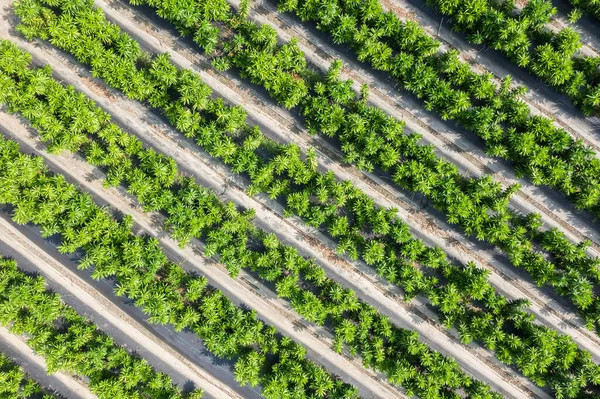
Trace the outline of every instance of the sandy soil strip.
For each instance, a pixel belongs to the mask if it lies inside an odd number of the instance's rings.
[[[44,358],[36,354],[26,343],[23,338],[11,333],[9,330],[4,327],[0,326],[0,349],[14,361],[21,366],[28,375],[44,387],[49,388],[70,399],[97,399],[96,395],[92,394],[83,382],[73,376],[60,372],[50,375],[47,374],[46,364]]]
[[[241,398],[241,396],[199,367],[190,362],[159,339],[132,318],[126,314],[108,298],[103,295],[76,274],[41,250],[34,242],[25,236],[7,220],[3,216],[0,220],[0,237],[38,269],[42,274],[75,297],[91,310],[101,315],[110,325],[110,333],[113,337],[118,334],[128,336],[139,346],[151,352],[183,376],[197,387],[201,387],[209,397],[220,398]]]

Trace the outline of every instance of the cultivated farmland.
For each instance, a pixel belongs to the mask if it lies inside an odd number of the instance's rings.
[[[427,0],[0,0],[0,397],[15,398],[446,398],[600,398],[600,5],[596,0]]]

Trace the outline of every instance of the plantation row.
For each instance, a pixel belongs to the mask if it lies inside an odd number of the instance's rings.
[[[438,158],[432,147],[418,145],[419,135],[403,135],[401,123],[391,118],[376,108],[365,106],[366,90],[358,99],[350,88],[351,82],[341,82],[337,78],[341,65],[335,62],[328,74],[320,76],[307,69],[306,62],[294,42],[278,47],[276,32],[266,26],[258,26],[248,21],[240,22],[243,15],[227,14],[227,3],[211,3],[211,17],[205,17],[200,6],[193,6],[185,13],[178,13],[177,9],[158,8],[159,14],[176,23],[181,33],[193,35],[197,43],[205,43],[206,31],[218,36],[218,29],[210,23],[212,17],[223,20],[236,29],[236,35],[223,44],[225,55],[215,59],[214,63],[218,68],[232,64],[241,70],[242,75],[263,86],[284,105],[289,101],[295,103],[302,100],[300,106],[310,130],[339,138],[348,161],[363,169],[372,170],[374,165],[390,172],[397,184],[406,189],[426,195],[437,208],[445,212],[449,222],[459,225],[469,234],[498,246],[504,251],[515,266],[525,268],[539,285],[548,284],[575,304],[591,329],[598,330],[600,323],[600,304],[594,293],[593,284],[600,282],[600,260],[586,256],[587,242],[572,244],[556,229],[540,231],[539,215],[532,214],[522,217],[510,211],[508,201],[515,187],[509,187],[504,191],[488,177],[477,179],[464,178],[453,165]],[[131,98],[137,98],[136,89],[131,88],[128,76],[133,76],[137,72],[135,57],[128,64],[129,74],[121,71],[121,79],[115,79],[116,70],[108,66],[104,69],[89,62],[95,72],[104,77],[107,83],[122,90]],[[191,111],[179,112],[178,127],[181,132],[193,128],[198,112],[192,107]],[[356,240],[339,237],[341,251],[358,257]],[[274,197],[286,190],[287,180],[272,182],[269,194]],[[296,213],[306,217],[307,197],[300,197]],[[149,103],[164,110],[171,102],[164,99],[154,104],[150,98]],[[552,263],[541,252],[532,250],[534,244],[539,245],[551,256]],[[210,48],[215,49],[217,36],[212,36]],[[75,42],[71,51],[75,54],[81,51]],[[343,231],[346,225],[343,221],[336,231]],[[393,282],[398,277],[398,272],[389,275]],[[261,78],[260,70],[267,71],[265,79]],[[187,15],[184,22],[179,21],[179,15]],[[388,224],[393,214],[387,213]],[[234,165],[234,171],[244,167]],[[217,156],[230,156],[211,152]],[[269,180],[272,172],[266,171]],[[318,220],[324,219],[319,212]]]
[[[549,22],[556,11],[550,0],[530,0],[520,12],[515,11],[513,2],[480,1],[475,4],[469,0],[460,1],[432,0],[427,3],[441,13],[452,18],[453,29],[466,34],[467,40],[474,44],[484,43],[501,52],[520,66],[526,68],[559,91],[566,94],[588,115],[600,115],[600,75],[597,70],[600,63],[600,57],[581,56],[577,54],[582,45],[579,34],[569,26],[555,33],[543,26]]]
[[[34,380],[28,377],[20,367],[14,363],[4,354],[0,352],[0,397],[4,398],[21,399],[58,399],[62,397],[49,393],[45,390]],[[0,259],[0,267],[4,261]]]
[[[204,277],[189,273],[167,259],[155,238],[144,236],[137,236],[132,233],[132,219],[128,216],[119,221],[112,218],[107,211],[96,205],[89,195],[81,193],[62,176],[49,173],[42,158],[21,154],[16,142],[0,139],[2,169],[0,171],[0,181],[7,189],[0,194],[0,203],[12,204],[14,221],[21,224],[30,222],[41,227],[43,236],[60,235],[62,241],[58,251],[65,253],[80,251],[85,253],[78,266],[83,269],[93,267],[92,278],[115,278],[118,284],[115,293],[130,299],[149,316],[149,322],[155,324],[170,324],[178,331],[189,329],[200,337],[208,351],[220,358],[231,359],[235,362],[235,379],[242,384],[261,385],[263,395],[268,398],[278,398],[286,394],[302,396],[354,397],[355,389],[337,379],[307,359],[304,348],[287,337],[280,337],[275,328],[264,325],[257,317],[255,313],[233,305],[221,292],[208,285]],[[194,197],[193,191],[187,198]]]
[[[597,18],[600,18],[600,2],[597,0],[569,0],[570,4],[571,4],[577,9],[590,14]]]
[[[244,116],[238,108],[223,108],[222,100],[210,100],[210,90],[188,71],[176,69],[164,54],[154,58],[146,54],[139,57],[146,60],[147,67],[140,76],[148,81],[148,102],[163,104],[161,108],[173,123],[213,155],[221,158],[239,172],[248,171],[254,188],[263,184],[265,173],[280,175],[279,179],[269,178],[263,190],[274,196],[272,190],[292,180],[297,191],[287,190],[288,212],[295,212],[315,226],[323,225],[331,234],[343,238],[350,230],[364,260],[377,267],[383,275],[400,284],[411,296],[420,293],[426,294],[439,309],[448,326],[457,325],[466,343],[473,339],[483,340],[490,349],[495,349],[503,361],[516,364],[527,375],[542,384],[560,380],[571,381],[569,390],[588,385],[578,375],[579,364],[591,366],[588,354],[581,352],[569,338],[535,325],[531,317],[523,310],[524,302],[511,303],[497,294],[486,281],[486,274],[472,265],[456,266],[450,264],[440,250],[427,248],[411,236],[406,225],[393,216],[394,212],[375,208],[371,200],[347,182],[337,182],[332,175],[318,173],[312,160],[301,161],[296,146],[281,146],[268,140],[255,128],[245,125]],[[124,183],[148,209],[161,210],[168,215],[167,226],[174,229],[174,234],[183,245],[192,237],[203,238],[207,243],[207,255],[218,254],[234,275],[240,267],[257,268],[245,249],[242,253],[211,248],[211,236],[193,228],[204,221],[179,222],[183,217],[192,218],[197,214],[205,215],[206,211],[189,202],[176,207],[161,204],[164,197],[177,198],[177,189],[170,188],[174,178],[162,179],[154,170],[141,177],[140,169],[150,170],[144,156],[136,161],[131,148],[139,147],[121,132],[106,133],[99,126],[90,130],[94,141],[83,149],[89,161],[105,168],[109,184]],[[10,103],[12,109],[28,116],[30,109],[52,112],[57,127],[49,134],[42,114],[29,118],[55,150],[71,147],[73,143],[83,144],[88,140],[80,127],[98,126],[98,122],[84,118],[93,112],[79,113],[77,121],[55,109],[59,101],[41,102],[39,94],[60,93],[60,88],[33,90],[39,78],[32,85],[23,84]],[[289,270],[289,265],[274,267],[268,264],[273,269],[259,270],[259,276],[276,282],[279,295],[291,299],[292,304],[305,318],[321,323],[330,317],[331,300],[322,291],[326,281],[312,288],[312,293],[321,291],[320,302],[313,301],[310,306],[300,306],[298,279],[312,280],[304,271]],[[352,350],[365,356],[365,347],[345,338],[337,341],[341,348],[344,342],[349,343]],[[122,153],[131,153],[132,163],[118,169],[115,160],[126,157]],[[333,318],[337,338],[348,326],[340,319]],[[426,276],[415,267],[416,260],[442,280]],[[577,360],[564,364],[564,352],[573,352]],[[272,162],[264,164],[258,153],[273,154]],[[536,354],[543,349],[555,354],[540,359]],[[77,126],[67,136],[60,133],[65,126]],[[306,209],[297,209],[298,198],[305,199]],[[94,31],[102,33],[109,24],[96,25]],[[131,165],[137,166],[135,178],[129,177]],[[112,65],[124,59],[115,58],[104,65]],[[315,204],[307,201],[313,195],[320,199]],[[236,135],[228,136],[223,131],[237,130]],[[244,243],[247,239],[241,235],[233,238]],[[144,191],[136,191],[145,179]],[[100,48],[96,46],[94,55],[100,57]],[[171,93],[172,98],[162,99],[164,93]],[[173,194],[161,194],[168,187]],[[104,71],[94,70],[100,76],[105,77]],[[109,71],[106,78],[117,76]],[[234,126],[226,124],[232,120],[236,121]],[[121,141],[119,150],[114,143]],[[485,301],[483,306],[476,301]]]
[[[116,344],[111,337],[100,331],[97,326],[77,313],[74,309],[63,303],[58,295],[46,290],[44,277],[29,276],[18,269],[15,261],[0,257],[0,324],[10,329],[13,333],[26,336],[28,345],[45,360],[49,374],[61,371],[81,377],[85,377],[90,391],[101,399],[128,398],[179,399],[177,398],[198,399],[202,397],[202,390],[198,389],[186,394],[173,384],[169,376],[155,371],[146,361],[131,354]],[[38,159],[19,157],[15,144],[0,138],[0,151],[3,167],[7,161],[17,166],[27,166],[31,170],[41,171]],[[38,384],[27,381],[19,390],[18,369],[13,369],[13,385],[0,386],[0,391],[13,392],[20,396],[1,396],[4,397],[28,397],[40,391]],[[37,188],[46,190],[51,187],[47,186]],[[7,181],[3,172],[2,182]],[[11,176],[18,178],[15,173]]]
[[[357,98],[350,88],[351,82],[336,79],[342,65],[335,63],[329,73],[321,77],[308,70],[302,54],[293,42],[280,47],[276,45],[276,32],[266,26],[258,26],[230,13],[227,3],[211,3],[210,16],[205,19],[200,7],[188,9],[186,23],[193,27],[207,25],[195,32],[195,40],[202,42],[200,32],[215,32],[209,21],[219,18],[242,32],[229,40],[237,49],[229,51],[230,56],[215,61],[233,62],[247,74],[269,64],[275,84],[262,83],[266,88],[283,87],[279,82],[290,80],[301,89],[284,92],[300,92],[312,86],[310,94],[304,95],[302,109],[312,129],[340,138],[348,160],[368,169],[374,164],[391,171],[399,186],[427,195],[439,209],[445,211],[449,221],[460,225],[468,233],[498,246],[507,254],[515,266],[526,268],[540,285],[547,284],[576,304],[590,329],[597,329],[600,322],[600,304],[593,291],[593,283],[600,282],[599,261],[588,257],[585,250],[588,243],[571,244],[558,230],[540,231],[539,215],[532,214],[522,217],[510,211],[507,200],[515,186],[502,191],[500,185],[488,178],[468,179],[462,177],[454,166],[436,157],[432,147],[418,145],[419,136],[402,134],[402,124],[374,108],[365,105],[366,93]],[[89,17],[89,5],[71,6],[74,17],[58,18],[53,12],[40,6],[39,2],[20,2],[16,10],[28,24],[19,28],[31,35],[33,26],[43,38],[52,35],[53,43],[75,54],[79,60],[92,66],[93,73],[104,78],[109,85],[121,89],[131,98],[144,100],[164,113],[174,125],[214,156],[221,158],[237,172],[248,172],[253,183],[249,192],[267,191],[272,198],[285,197],[290,213],[294,212],[315,226],[322,225],[339,241],[339,251],[363,259],[377,268],[382,275],[396,283],[409,270],[410,277],[415,275],[412,268],[400,268],[385,260],[386,247],[360,237],[359,231],[390,235],[393,245],[402,245],[401,255],[428,264],[427,252],[411,240],[394,238],[394,232],[386,227],[401,222],[390,212],[376,208],[368,201],[368,213],[372,221],[365,225],[365,215],[350,218],[331,214],[344,203],[333,205],[324,201],[314,204],[309,195],[295,192],[305,180],[306,166],[295,172],[297,160],[282,167],[280,156],[270,141],[260,153],[274,153],[272,166],[256,167],[258,146],[263,138],[256,129],[246,128],[248,137],[244,139],[236,130],[243,126],[243,111],[231,107],[225,119],[221,106],[213,118],[227,121],[221,132],[202,114],[210,90],[201,84],[194,97],[186,87],[182,93],[170,93],[165,89],[175,82],[177,69],[160,56],[150,63],[150,55],[141,51],[135,42],[128,43],[118,32],[118,27],[106,23],[102,13]],[[427,281],[407,281],[404,286],[410,296],[417,292],[414,287],[427,288]],[[548,261],[542,252],[533,250],[534,242],[547,251],[553,262]],[[161,8],[158,12],[176,22],[176,16]],[[280,147],[284,152],[297,154],[295,147]],[[192,28],[179,27],[183,34],[193,34]],[[160,69],[166,76],[157,78],[153,69]],[[56,25],[61,28],[43,29],[44,24]],[[116,54],[113,49],[113,42],[121,47]],[[299,74],[311,76],[311,80],[298,78]],[[163,79],[162,87],[156,88],[157,79]],[[289,180],[294,181],[294,187],[289,187]],[[80,43],[90,44],[85,49]],[[42,18],[53,19],[44,23]],[[109,32],[115,37],[107,39]],[[397,163],[400,155],[403,163]]]
[[[109,122],[109,116],[82,95],[52,79],[50,68],[28,69],[29,56],[8,42],[4,42],[0,53],[10,63],[0,66],[3,91],[9,94],[2,100],[7,102],[11,111],[18,111],[31,122],[54,152],[76,145],[89,162],[106,170],[106,184],[113,185],[123,184],[131,194],[135,195],[146,211],[162,211],[167,217],[164,228],[171,231],[183,247],[193,236],[205,242],[204,255],[217,257],[235,277],[242,268],[249,270],[265,281],[276,286],[277,295],[290,301],[292,307],[306,319],[332,328],[335,336],[335,350],[339,352],[346,346],[353,355],[360,354],[364,365],[386,373],[391,382],[423,397],[439,397],[444,393],[464,389],[474,397],[494,397],[487,386],[466,376],[452,359],[448,359],[419,342],[417,333],[396,327],[372,307],[357,299],[354,291],[345,289],[327,276],[317,264],[301,257],[296,249],[284,245],[274,236],[257,229],[252,223],[253,209],[240,213],[232,203],[223,204],[215,194],[178,173],[174,160],[143,147],[140,141]],[[523,312],[524,323],[530,326],[532,344],[544,334],[557,351],[574,351],[577,367],[589,363],[589,354],[581,351],[567,338],[531,324]],[[178,71],[176,86],[162,90],[183,88],[192,75],[187,71]],[[571,375],[570,364],[562,373],[565,378],[573,378],[573,384],[588,384]],[[94,277],[108,277],[113,269],[105,270],[96,266]],[[161,292],[148,291],[149,301],[160,299]],[[208,108],[222,106],[221,100],[208,100]],[[65,251],[74,251],[80,244],[62,244]],[[498,298],[498,307],[511,308],[504,298]],[[556,372],[554,356],[546,362]],[[519,345],[519,349],[532,351],[527,342]],[[162,323],[171,322],[164,314],[158,321]],[[472,266],[468,271],[475,275],[482,275]],[[95,264],[96,260],[92,255],[85,264]],[[456,295],[457,290],[450,288],[450,295]],[[439,287],[439,294],[443,295],[446,289]],[[308,177],[316,172],[306,169]],[[79,236],[79,231],[69,233]],[[407,271],[413,266],[406,264]],[[538,367],[537,359],[532,364]],[[515,351],[514,356],[523,354]]]

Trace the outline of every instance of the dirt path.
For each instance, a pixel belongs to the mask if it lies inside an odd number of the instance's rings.
[[[92,394],[84,383],[73,376],[60,372],[48,376],[45,360],[34,352],[26,343],[23,338],[13,334],[7,329],[0,326],[0,351],[10,357],[17,364],[19,364],[28,375],[42,386],[58,393],[69,399],[97,399],[96,395]]]
[[[600,38],[593,31],[590,31],[590,26],[587,22],[585,16],[575,24],[571,24],[568,20],[568,14],[574,8],[568,1],[556,0],[551,1],[553,6],[557,8],[558,12],[553,16],[545,27],[555,33],[567,27],[570,27],[579,33],[582,46],[578,53],[584,56],[598,56],[600,48]],[[520,10],[525,6],[528,1],[521,3],[517,2],[515,5],[516,10]]]

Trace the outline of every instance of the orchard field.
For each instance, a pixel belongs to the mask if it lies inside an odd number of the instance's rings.
[[[0,0],[0,398],[198,399],[202,398],[422,398],[427,399],[600,398],[600,1],[589,0]]]

